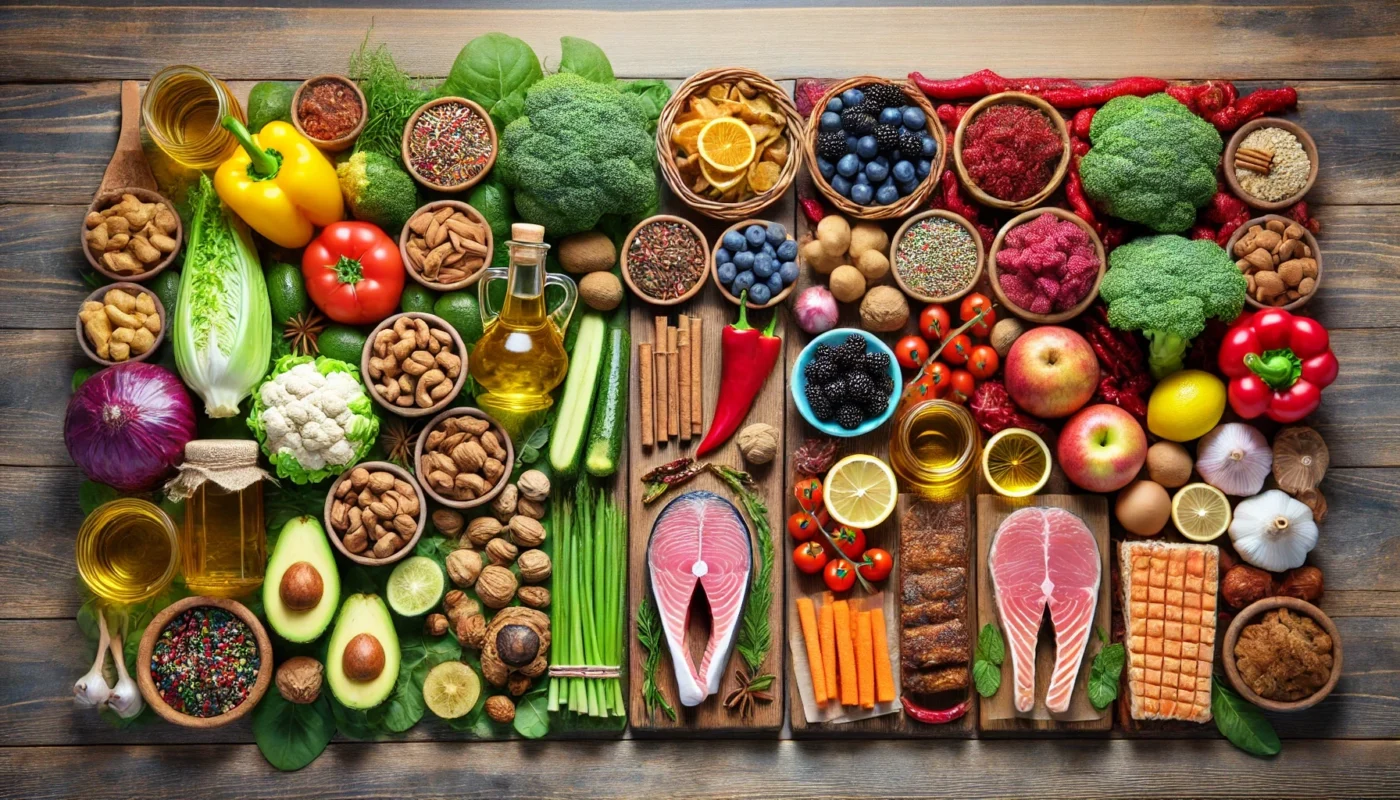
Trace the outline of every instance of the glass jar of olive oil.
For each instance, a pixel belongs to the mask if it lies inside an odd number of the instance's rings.
[[[198,67],[178,65],[166,68],[154,76],[146,88],[142,102],[142,117],[147,129],[158,146],[174,160],[193,169],[212,169],[228,158],[239,145],[232,134],[221,125],[224,116],[231,115],[241,121],[246,121],[243,109],[226,85]]]
[[[251,440],[196,440],[187,443],[179,475],[168,488],[171,497],[184,500],[184,518],[180,538],[181,557],[185,582],[193,593],[222,597],[245,596],[262,585],[266,563],[266,535],[263,511],[262,479],[266,476],[258,465],[258,443]]]
[[[934,500],[949,500],[966,494],[975,473],[981,445],[979,430],[970,412],[962,405],[939,399],[931,399],[913,405],[896,417],[892,430],[890,446],[891,466],[901,483],[901,489]]]

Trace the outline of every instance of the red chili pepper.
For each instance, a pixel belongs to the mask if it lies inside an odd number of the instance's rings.
[[[930,709],[920,705],[912,700],[907,696],[901,695],[900,700],[906,714],[916,721],[927,724],[945,724],[956,720],[964,716],[971,707],[971,698],[966,699],[955,705],[944,709]]]
[[[1248,95],[1239,98],[1229,105],[1205,117],[1221,132],[1232,132],[1244,123],[1261,116],[1286,110],[1295,107],[1297,103],[1297,91],[1292,86],[1272,89],[1260,89]]]
[[[1065,194],[1072,211],[1084,221],[1098,230],[1100,226],[1095,213],[1084,192],[1077,159],[1072,158],[1065,186]]]
[[[1038,93],[1041,98],[1057,108],[1080,108],[1088,106],[1100,106],[1115,98],[1123,96],[1135,96],[1142,97],[1161,92],[1168,87],[1168,82],[1162,79],[1146,77],[1127,77],[1104,84],[1089,87],[1053,88]]]
[[[1186,84],[1167,87],[1165,90],[1167,94],[1180,102],[1197,115],[1206,118],[1230,106],[1236,100],[1238,93],[1234,84],[1228,81],[1211,80],[1198,84]]]
[[[970,108],[969,104],[962,104],[956,105],[945,103],[939,105],[936,109],[937,115],[947,131],[953,133]]]
[[[820,200],[809,196],[799,197],[799,204],[804,215],[810,224],[815,226],[826,216],[827,212]]]
[[[935,80],[927,78],[917,71],[909,73],[908,78],[929,98],[935,100],[975,100],[986,96],[1012,90],[1012,82],[990,70],[986,69],[958,78],[943,80]]]
[[[1220,348],[1218,361],[1221,372],[1231,379],[1227,392],[1231,408],[1244,419],[1252,419],[1264,414],[1276,422],[1290,423],[1304,418],[1320,405],[1322,390],[1334,381],[1338,373],[1338,363],[1331,350],[1327,330],[1313,319],[1294,315],[1281,309],[1271,309],[1243,316],[1230,330]]]
[[[696,452],[697,458],[714,450],[730,438],[747,415],[757,395],[770,375],[782,352],[782,339],[774,334],[778,316],[776,310],[767,328],[761,332],[749,325],[746,318],[747,291],[741,293],[738,321],[723,328],[721,337],[722,371],[718,397],[710,428]]]
[[[979,211],[964,195],[956,174],[953,170],[947,169],[941,177],[941,196],[937,204],[946,210],[960,215],[972,220],[976,220]]]
[[[1114,329],[1107,323],[1107,308],[1101,303],[1095,303],[1076,320],[1076,327],[1089,343],[1099,361],[1101,378],[1097,388],[1096,401],[1116,405],[1132,414],[1141,421],[1145,420],[1147,408],[1145,398],[1152,382],[1147,373],[1144,356],[1132,333]]]
[[[1072,135],[1081,139],[1088,139],[1090,131],[1092,120],[1097,110],[1096,108],[1091,107],[1082,109],[1076,113],[1072,120]]]

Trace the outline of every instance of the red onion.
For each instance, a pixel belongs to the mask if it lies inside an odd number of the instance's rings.
[[[87,477],[125,492],[139,492],[155,488],[182,460],[185,444],[196,436],[195,414],[190,396],[175,373],[156,365],[139,362],[108,367],[92,376],[79,387],[68,404],[64,426],[64,440],[71,458]]]

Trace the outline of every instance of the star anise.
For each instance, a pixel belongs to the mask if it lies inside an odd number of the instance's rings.
[[[284,328],[284,338],[288,340],[291,352],[297,355],[319,355],[319,349],[317,339],[326,326],[326,319],[315,310],[298,313],[286,321]]]
[[[411,461],[419,431],[413,424],[402,418],[394,418],[382,425],[379,441],[385,452],[389,461],[407,469]]]
[[[770,674],[762,674],[751,676],[742,667],[735,671],[735,679],[740,686],[727,695],[723,703],[726,708],[739,711],[742,717],[749,718],[753,715],[759,702],[772,702],[774,698],[769,690],[776,678]]]

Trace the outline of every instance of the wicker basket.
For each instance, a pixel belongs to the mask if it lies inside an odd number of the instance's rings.
[[[779,200],[791,185],[799,172],[804,151],[800,135],[802,121],[791,100],[778,84],[751,69],[739,67],[710,68],[697,73],[686,80],[677,88],[663,109],[657,125],[656,144],[661,171],[669,188],[689,206],[707,217],[728,221],[744,220],[755,216]],[[787,120],[783,135],[789,142],[789,156],[774,186],[766,192],[740,202],[722,202],[693,192],[681,174],[670,139],[675,120],[691,96],[718,82],[734,82],[743,80],[761,91]]]
[[[974,199],[987,206],[1020,212],[1036,208],[1058,188],[1066,176],[1071,156],[1071,142],[1066,122],[1060,113],[1047,102],[1037,96],[1016,92],[1005,92],[984,98],[971,106],[963,116],[956,130],[953,145],[954,167],[963,186]],[[1055,170],[1046,184],[1032,196],[1019,201],[1008,201],[993,196],[981,189],[971,177],[962,161],[962,148],[966,129],[975,116],[991,106],[1008,103],[1021,104],[1041,111],[1051,122],[1062,142],[1062,153]]]
[[[932,105],[923,94],[904,81],[893,81],[880,77],[867,75],[850,78],[831,87],[814,106],[805,129],[802,144],[808,165],[816,165],[816,142],[821,115],[830,99],[848,89],[871,83],[890,84],[900,89],[912,103],[925,113],[928,128],[938,145],[938,153],[929,174],[920,184],[916,191],[894,203],[881,206],[865,206],[854,203],[836,192],[814,166],[809,169],[813,182],[824,198],[846,216],[865,220],[885,220],[899,218],[924,205],[937,185],[946,163],[946,133]]]

